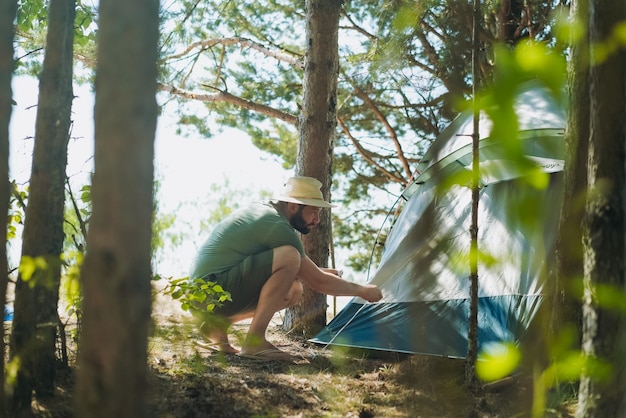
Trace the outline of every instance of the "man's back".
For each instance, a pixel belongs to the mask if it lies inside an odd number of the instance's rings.
[[[249,255],[255,254],[284,245],[294,246],[303,255],[304,251],[301,241],[293,228],[285,218],[271,204],[255,203],[231,214],[219,223],[211,233],[209,237],[201,246],[191,268],[190,277],[205,277],[210,274],[227,270],[239,263]]]

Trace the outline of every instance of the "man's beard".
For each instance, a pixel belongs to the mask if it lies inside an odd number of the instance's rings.
[[[300,206],[298,210],[290,219],[290,223],[292,227],[298,231],[303,234],[308,234],[310,231],[310,227],[306,223],[303,218],[302,213],[304,206]]]

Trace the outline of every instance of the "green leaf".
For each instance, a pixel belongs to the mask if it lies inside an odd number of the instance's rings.
[[[487,350],[480,354],[479,358],[476,365],[476,373],[479,378],[485,381],[494,381],[505,377],[509,375],[516,369],[520,362],[521,358],[521,354],[519,350],[513,343],[508,342],[489,345]]]
[[[598,304],[600,306],[606,309],[626,314],[626,299],[623,292],[619,286],[606,284],[598,284],[595,288],[595,292]]]
[[[614,31],[614,35],[617,41],[622,45],[626,45],[626,22],[620,22],[615,26]]]
[[[406,29],[414,27],[418,22],[419,17],[418,2],[411,2],[411,3],[403,5],[398,12],[393,22],[393,27],[397,30],[402,31]]]
[[[524,178],[529,184],[539,190],[545,190],[549,184],[550,178],[549,174],[543,171],[539,168],[535,168],[537,169],[530,170],[528,174]]]
[[[22,256],[19,268],[19,273],[21,278],[24,282],[28,282],[33,276],[37,269],[37,263],[35,258],[28,256]]]

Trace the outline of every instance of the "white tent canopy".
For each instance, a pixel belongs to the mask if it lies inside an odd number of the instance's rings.
[[[358,298],[351,301],[324,330],[311,341],[322,344],[334,344],[379,350],[438,355],[463,358],[467,353],[467,326],[469,315],[469,263],[467,259],[470,243],[471,189],[462,182],[442,189],[443,181],[470,173],[472,157],[472,113],[465,113],[458,117],[435,141],[418,167],[419,174],[402,195],[406,202],[387,239],[381,261],[371,281],[382,289],[385,298],[379,303],[368,304]],[[563,169],[565,112],[545,88],[531,84],[522,88],[515,104],[519,130],[507,138],[490,138],[491,122],[484,114],[480,118],[480,145],[481,186],[479,208],[479,250],[484,256],[479,266],[479,349],[493,342],[519,342],[527,331],[543,299],[545,271],[556,236]],[[523,178],[531,170],[546,172],[547,187],[535,188]],[[517,141],[514,145],[523,152],[525,164],[512,159],[505,141]]]

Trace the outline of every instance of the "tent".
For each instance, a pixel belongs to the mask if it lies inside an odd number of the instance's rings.
[[[418,168],[419,174],[401,195],[403,206],[386,239],[381,260],[370,282],[378,285],[383,292],[384,300],[370,304],[359,298],[352,299],[312,341],[319,344],[345,346],[376,350],[464,358],[467,354],[467,336],[470,300],[469,262],[466,255],[470,246],[471,204],[471,188],[460,181],[456,185],[441,187],[445,179],[463,179],[471,170],[473,117],[470,112],[457,117],[432,144]],[[479,265],[478,350],[487,349],[490,343],[507,342],[519,344],[526,334],[545,296],[545,274],[553,252],[560,206],[564,152],[565,111],[547,90],[535,83],[521,88],[514,105],[519,131],[503,139],[490,137],[492,123],[486,115],[481,115],[479,144],[482,175],[478,216],[478,247],[483,256]],[[547,174],[541,178],[548,181],[544,189],[532,185],[527,174],[530,166]],[[506,140],[520,148],[528,164],[521,165],[508,157]]]

